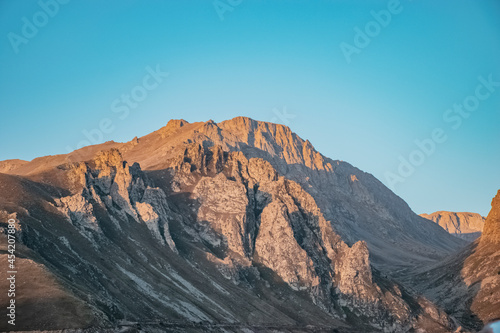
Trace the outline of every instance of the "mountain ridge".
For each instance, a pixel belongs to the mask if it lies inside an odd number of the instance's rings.
[[[140,138],[124,143],[107,142],[99,145],[85,147],[69,154],[35,159],[8,173],[30,176],[39,179],[45,168],[52,168],[60,164],[89,159],[100,150],[114,148],[120,149],[125,160],[140,163],[143,170],[159,170],[169,167],[169,157],[178,155],[180,147],[186,144],[197,142],[204,146],[220,145],[223,150],[232,151],[238,150],[248,157],[257,157],[265,159],[275,167],[279,174],[296,181],[317,200],[320,207],[330,220],[338,220],[335,228],[350,245],[359,240],[367,240],[376,264],[381,268],[387,264],[386,252],[393,252],[394,246],[400,250],[401,256],[388,265],[387,271],[422,260],[433,260],[439,256],[464,246],[460,241],[445,235],[441,229],[415,215],[406,203],[373,176],[354,167],[348,163],[330,159],[317,152],[308,140],[303,140],[288,127],[283,125],[257,121],[247,117],[237,117],[218,123],[211,121],[190,123],[184,120],[170,120],[164,127]],[[374,216],[385,222],[377,225],[371,222]],[[392,245],[378,239],[387,237],[392,238]],[[423,235],[414,240],[413,235]],[[413,245],[412,252],[406,249]],[[424,250],[430,245],[431,251]],[[401,224],[401,220],[410,222]]]
[[[175,320],[215,323],[230,317],[235,321],[244,321],[247,306],[230,297],[243,294],[257,307],[269,310],[281,325],[319,322],[325,325],[392,332],[419,328],[448,331],[454,327],[453,319],[433,304],[392,279],[393,271],[417,264],[431,263],[466,245],[435,224],[414,214],[406,203],[374,177],[344,162],[331,160],[318,153],[309,141],[302,139],[285,126],[239,117],[218,124],[212,121],[193,123],[174,119],[159,130],[125,143],[108,142],[83,148],[69,154],[43,157],[10,168],[6,162],[0,182],[25,182],[35,189],[25,191],[37,205],[26,207],[24,201],[13,197],[10,204],[0,205],[4,214],[18,213],[22,246],[38,254],[42,263],[94,311],[99,323],[116,323],[118,319],[139,320],[155,318],[162,310]],[[265,312],[252,310],[252,325],[265,322],[270,318]],[[129,285],[127,294],[118,294],[113,284]],[[303,301],[322,313],[299,310]],[[88,272],[77,279],[76,274],[84,267]],[[199,283],[207,278],[215,289]],[[294,320],[290,313],[301,314]],[[102,254],[113,263],[108,265]],[[137,304],[129,302],[132,295]],[[157,295],[149,300],[140,298]],[[4,187],[6,197],[10,187]]]

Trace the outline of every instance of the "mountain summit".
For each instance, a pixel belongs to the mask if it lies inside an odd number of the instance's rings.
[[[436,224],[413,213],[406,203],[374,177],[344,162],[330,159],[317,152],[310,142],[299,137],[286,126],[239,117],[219,123],[212,121],[193,123],[174,119],[157,131],[125,143],[108,142],[83,148],[68,154],[42,157],[29,161],[3,161],[0,166],[0,210],[3,217],[15,216],[21,252],[26,259],[26,270],[42,269],[51,282],[41,285],[40,290],[59,290],[67,301],[46,306],[34,306],[41,316],[29,317],[35,300],[27,297],[18,304],[27,317],[20,319],[26,329],[35,328],[48,309],[85,309],[86,316],[74,321],[73,327],[123,325],[124,320],[172,327],[181,331],[190,327],[218,329],[230,325],[236,329],[269,329],[273,325],[308,332],[327,330],[400,332],[419,329],[429,331],[451,331],[456,326],[454,320],[438,307],[394,279],[395,272],[419,265],[432,264],[468,244],[451,235]],[[52,316],[51,329],[67,328],[62,319]]]

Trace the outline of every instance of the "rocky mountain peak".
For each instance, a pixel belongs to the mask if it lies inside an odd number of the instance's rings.
[[[163,139],[170,136],[171,134],[176,132],[183,127],[188,124],[190,123],[185,120],[181,119],[172,119],[168,121],[167,125],[158,130],[157,132],[161,137]]]
[[[222,131],[222,135],[229,144],[234,147],[241,147],[244,151],[246,147],[252,147],[268,154],[268,159],[279,159],[290,165],[303,165],[312,170],[331,170],[331,165],[321,154],[317,152],[309,141],[305,141],[297,135],[287,126],[280,124],[258,121],[245,117],[237,117],[229,120],[221,122],[217,125]],[[274,166],[280,168],[275,162]],[[258,156],[257,151],[255,157],[264,157]]]
[[[451,234],[459,238],[472,242],[480,236],[484,226],[485,218],[479,214],[468,212],[460,212],[438,211],[431,214],[421,214],[420,216],[430,220],[436,223]]]
[[[170,119],[172,120],[168,121],[167,126],[166,124],[167,129],[177,129],[182,127],[187,124],[189,124],[190,123],[183,119]]]

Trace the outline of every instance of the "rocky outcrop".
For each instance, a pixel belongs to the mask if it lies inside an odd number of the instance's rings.
[[[420,216],[436,223],[451,234],[462,239],[469,241],[473,241],[480,236],[484,226],[485,218],[479,214],[467,212],[457,212],[440,211],[430,214],[421,214]]]
[[[247,237],[248,233],[248,229],[252,227],[249,223],[247,216],[248,199],[244,185],[227,179],[221,172],[215,178],[207,177],[203,177],[197,184],[193,192],[193,198],[198,201],[200,205],[198,209],[197,218],[200,222],[208,222],[210,227],[209,232],[200,234],[203,238],[214,246],[222,246],[228,250],[244,258],[248,258],[251,254],[251,240]],[[223,196],[219,195],[224,192]]]
[[[101,209],[109,213],[110,218],[118,229],[121,229],[121,223],[128,223],[130,218],[140,223],[145,223],[157,240],[163,244],[167,244],[172,250],[176,251],[175,246],[169,231],[168,222],[170,209],[167,202],[165,193],[159,188],[153,187],[151,181],[146,177],[137,163],[130,166],[123,159],[119,151],[112,148],[112,150],[99,152],[91,162],[82,162],[70,165],[67,177],[73,185],[73,189],[76,193],[72,195],[55,199],[56,205],[67,217],[87,238],[95,235],[91,231],[101,234],[102,230],[97,217],[96,209]]]

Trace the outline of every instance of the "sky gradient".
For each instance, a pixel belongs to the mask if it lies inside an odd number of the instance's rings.
[[[327,157],[346,161],[378,178],[405,200],[417,214],[443,210],[489,213],[491,199],[500,187],[500,85],[500,38],[500,1],[473,1],[290,1],[225,0],[217,1],[70,1],[64,4],[52,0],[30,1],[0,0],[0,160],[16,158],[30,160],[39,156],[66,153],[89,140],[85,133],[96,143],[107,141],[128,141],[156,130],[175,117],[192,122],[212,119],[217,122],[242,115],[258,120],[284,123]],[[441,133],[437,143],[431,134],[436,130]],[[453,107],[465,103],[466,110]],[[346,48],[352,52],[346,57]]]

